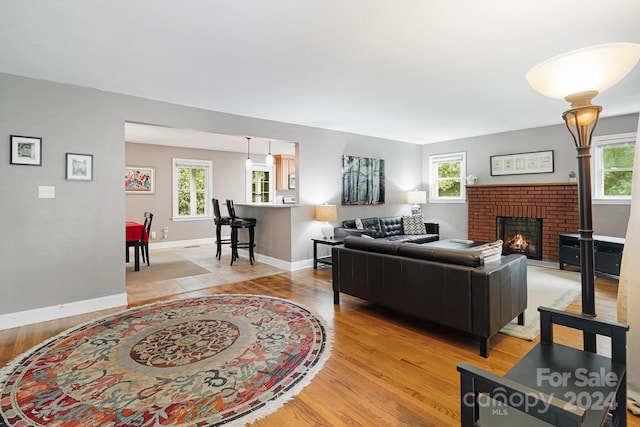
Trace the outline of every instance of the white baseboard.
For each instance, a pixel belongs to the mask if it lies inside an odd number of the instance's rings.
[[[313,260],[311,259],[293,262],[283,261],[283,260],[271,257],[254,252],[255,260],[287,271],[294,271],[314,266],[313,265]],[[215,244],[215,238],[203,238],[201,239],[184,240],[161,242],[149,242],[149,249],[161,249],[193,246],[198,245]],[[248,258],[248,251],[244,249],[240,249],[238,252],[241,257]],[[222,236],[223,239],[230,237],[228,236]]]
[[[162,249],[169,248],[184,247],[198,245],[211,244],[215,244],[215,237],[207,238],[185,240],[181,240],[161,242],[157,242],[149,241],[149,249]],[[225,238],[224,236],[221,238]]]
[[[271,257],[254,252],[254,254],[256,261],[278,268],[288,271],[294,271],[310,267],[314,264],[312,259],[294,262],[284,261],[283,260]],[[239,249],[238,252],[239,256],[246,258],[249,257],[248,250],[243,249]]]
[[[43,322],[97,311],[119,307],[127,308],[127,297],[126,293],[114,295],[80,301],[76,301],[62,304],[0,315],[0,330],[13,328],[30,324]]]

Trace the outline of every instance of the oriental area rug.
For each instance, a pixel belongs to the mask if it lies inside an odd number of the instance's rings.
[[[527,265],[527,307],[525,311],[525,325],[520,327],[515,319],[499,331],[504,334],[527,340],[534,340],[540,333],[540,321],[538,307],[542,306],[562,310],[569,306],[581,292],[581,276],[579,272],[569,271],[546,267]]]
[[[318,316],[292,301],[266,296],[244,295],[214,295],[207,297],[169,301],[135,308],[75,327],[26,352],[0,371],[0,426],[15,426],[227,426],[244,425],[275,411],[307,385],[329,357],[332,341],[325,324]]]

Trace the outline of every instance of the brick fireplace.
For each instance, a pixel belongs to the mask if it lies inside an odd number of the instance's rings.
[[[468,238],[477,241],[493,241],[497,239],[498,231],[497,217],[532,218],[542,219],[542,253],[541,257],[543,261],[559,262],[559,233],[577,233],[579,228],[578,188],[576,183],[538,183],[536,184],[506,184],[488,185],[478,184],[466,186],[468,207]]]

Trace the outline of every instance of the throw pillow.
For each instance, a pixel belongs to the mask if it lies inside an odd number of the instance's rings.
[[[369,235],[365,234],[362,234],[360,237],[367,239],[373,239],[373,237]]]
[[[422,214],[416,214],[418,215],[403,216],[402,221],[403,231],[405,235],[413,235],[426,234],[426,228],[424,222],[424,218]]]
[[[485,263],[500,260],[501,258],[503,246],[503,240],[497,240],[497,241],[484,244],[479,246],[473,249],[482,253]]]
[[[356,228],[357,229],[361,230],[365,228],[364,227],[361,219],[359,218],[355,218],[355,222]]]

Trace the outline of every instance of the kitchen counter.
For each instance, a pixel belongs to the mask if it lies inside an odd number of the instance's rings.
[[[295,204],[285,204],[279,203],[281,204],[271,203],[235,203],[235,206],[242,206],[260,208],[289,208],[298,207],[301,205]]]

